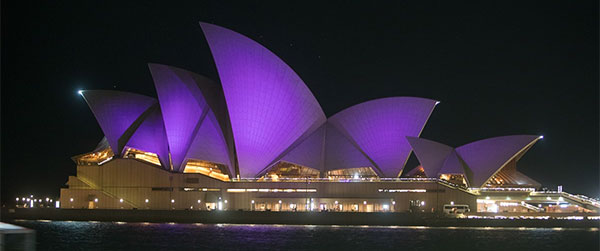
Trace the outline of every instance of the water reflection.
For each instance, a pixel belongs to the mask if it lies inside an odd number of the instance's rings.
[[[199,224],[159,223],[91,222],[50,221],[17,221],[16,224],[37,230],[38,249],[70,250],[74,249],[89,250],[112,250],[135,249],[153,250],[198,249],[336,249],[380,249],[384,250],[403,249],[437,250],[441,247],[448,250],[522,250],[531,247],[542,250],[599,250],[599,233],[598,228],[575,229],[571,228],[533,228],[517,227],[513,228],[495,227],[436,227],[414,226],[356,226],[278,225],[246,224]]]

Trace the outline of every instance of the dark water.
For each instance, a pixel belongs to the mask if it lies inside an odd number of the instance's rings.
[[[312,226],[256,225],[159,224],[95,222],[35,221],[17,221],[12,223],[36,230],[38,250],[223,250],[292,249],[296,250],[335,249],[358,250],[535,250],[543,251],[558,250],[599,250],[600,234],[598,228],[580,229],[552,228],[451,228],[362,226]]]

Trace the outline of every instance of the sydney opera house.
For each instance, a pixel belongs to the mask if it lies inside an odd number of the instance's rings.
[[[494,137],[455,147],[420,137],[421,132],[439,101],[415,97],[392,97],[373,100],[354,105],[330,117],[326,117],[319,103],[299,76],[277,56],[256,42],[231,30],[211,24],[200,23],[213,56],[219,79],[212,80],[186,70],[161,64],[148,64],[158,98],[125,92],[108,90],[80,90],[105,136],[94,150],[71,158],[77,163],[77,175],[69,177],[66,188],[61,189],[61,208],[216,210],[281,211],[404,212],[408,211],[441,212],[449,206],[481,212],[595,211],[599,206],[595,202],[560,191],[540,191],[541,184],[517,170],[517,161],[543,137],[535,135],[518,135]],[[421,164],[405,173],[405,165],[412,152]]]

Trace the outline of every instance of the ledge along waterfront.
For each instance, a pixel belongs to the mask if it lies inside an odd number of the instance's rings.
[[[515,215],[490,218],[472,215],[465,218],[453,218],[427,213],[357,213],[335,212],[270,212],[248,211],[202,211],[180,210],[121,210],[99,209],[95,210],[77,209],[3,209],[1,217],[3,221],[22,220],[93,221],[120,222],[152,222],[203,223],[216,224],[220,223],[241,224],[282,224],[305,225],[376,225],[387,226],[391,225],[402,226],[470,227],[565,227],[569,228],[600,227],[600,221],[596,215],[550,214],[546,217],[539,215],[535,217],[531,216]]]

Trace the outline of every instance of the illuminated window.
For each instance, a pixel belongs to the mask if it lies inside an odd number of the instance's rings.
[[[188,161],[184,170],[184,173],[197,173],[201,174],[223,181],[229,181],[229,177],[227,174],[227,166],[207,161],[195,160],[188,160]]]
[[[110,148],[106,148],[97,152],[88,153],[79,155],[72,158],[78,165],[100,165],[105,162],[111,159],[114,155],[111,149]]]
[[[311,168],[291,163],[280,161],[271,167],[271,169],[258,181],[271,180],[277,181],[281,178],[319,178],[320,172],[316,169]]]
[[[126,158],[131,158],[143,161],[154,165],[161,166],[159,159],[157,154],[151,152],[147,152],[139,150],[134,148],[126,147],[125,153],[124,153],[123,157]]]
[[[462,174],[441,174],[440,177],[440,179],[460,186],[467,187],[467,180],[466,180],[464,175]]]
[[[425,189],[378,189],[378,192],[393,193],[420,193],[427,192],[427,190]]]
[[[369,178],[376,178],[378,177],[371,167],[360,167],[358,168],[354,168],[342,169],[332,170],[327,172],[325,175],[331,179],[346,179]]]
[[[227,192],[234,193],[254,192],[269,193],[277,193],[281,192],[292,193],[313,193],[317,192],[317,189],[312,188],[304,189],[306,188],[298,189],[276,189],[278,188],[272,189],[248,189],[238,188],[234,188],[232,189],[227,189]]]

